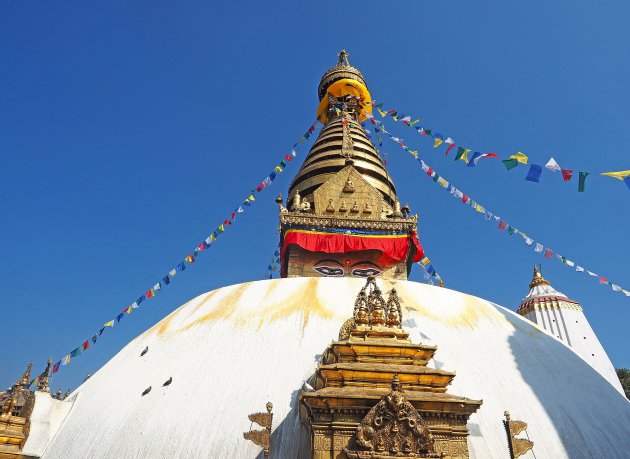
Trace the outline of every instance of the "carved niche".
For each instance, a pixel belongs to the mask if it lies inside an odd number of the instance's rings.
[[[391,392],[380,400],[368,413],[357,428],[354,440],[355,448],[347,448],[345,451],[349,459],[369,458],[376,459],[395,457],[404,459],[411,458],[438,458],[442,456],[435,452],[434,440],[429,430],[427,422],[422,418],[412,404],[407,401],[398,381],[398,376],[395,374]]]

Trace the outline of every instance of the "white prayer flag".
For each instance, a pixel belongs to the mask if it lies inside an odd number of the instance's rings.
[[[539,252],[538,253],[542,252],[542,251],[544,247],[540,243],[536,243],[535,250],[535,252]]]
[[[566,264],[571,267],[575,266],[575,263],[574,262],[570,260],[566,260]]]
[[[448,137],[444,142],[445,143],[451,145],[449,144],[454,144],[454,140],[452,138]]]
[[[161,289],[161,283],[159,282],[157,283],[153,286],[153,289],[156,291]]]
[[[561,170],[561,168],[558,163],[557,163],[553,157],[552,156],[545,166],[547,169],[553,172],[556,172]]]
[[[586,272],[591,276],[595,277],[599,277],[598,276],[597,274],[587,270]]]
[[[617,292],[620,291],[621,291],[621,289],[618,285],[614,284],[611,284],[612,290]]]
[[[526,237],[525,240],[526,245],[531,246],[533,244],[534,240],[532,238]]]
[[[584,268],[578,265],[577,267],[576,265],[576,272],[584,272]]]
[[[176,269],[174,269],[170,271],[169,274],[170,277],[175,277],[177,272]]]

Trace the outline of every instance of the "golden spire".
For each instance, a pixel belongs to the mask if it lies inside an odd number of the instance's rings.
[[[533,278],[529,286],[531,288],[530,289],[536,286],[543,285],[550,285],[550,284],[541,274],[537,266],[534,266],[534,269]]]
[[[50,370],[52,362],[52,359],[49,357],[45,371],[43,372],[39,381],[37,391],[44,392],[49,392],[50,390],[49,386]]]
[[[31,376],[32,362],[29,362],[27,369],[19,380],[15,383],[14,387],[19,386],[21,386],[27,389],[30,385]]]

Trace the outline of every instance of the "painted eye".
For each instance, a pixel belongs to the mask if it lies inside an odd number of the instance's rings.
[[[321,266],[317,267],[312,268],[324,276],[339,277],[343,276],[344,272],[345,271],[341,268],[324,266]]]
[[[383,271],[372,268],[357,268],[352,271],[352,276],[355,277],[364,277],[377,276],[382,273],[382,272]]]

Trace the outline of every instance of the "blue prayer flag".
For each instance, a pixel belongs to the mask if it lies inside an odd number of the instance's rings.
[[[475,159],[480,156],[481,156],[481,153],[479,152],[474,152],[473,156],[469,159],[468,166],[469,167],[475,167],[476,165]]]
[[[530,167],[529,171],[525,179],[525,180],[535,182],[539,182],[541,174],[542,174],[542,167],[538,165],[534,164],[531,164]]]

